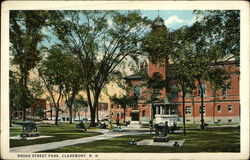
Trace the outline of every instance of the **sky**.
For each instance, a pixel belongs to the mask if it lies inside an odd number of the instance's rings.
[[[193,24],[195,20],[196,17],[194,13],[193,15],[193,10],[140,10],[142,16],[145,16],[150,19],[153,20],[159,15],[164,21],[167,28],[171,30],[174,30],[186,25],[189,26]],[[50,45],[54,43],[56,39],[55,37],[51,36],[51,34],[49,30],[44,30],[44,32],[50,33],[51,39],[51,40],[49,43],[46,39],[43,44],[48,45]]]
[[[142,15],[147,17],[152,20],[156,18],[158,16],[158,12],[159,12],[159,16],[164,20],[165,24],[169,29],[174,30],[186,25],[190,26],[191,25],[194,23],[195,19],[195,14],[193,14],[193,10],[157,10],[141,10]]]

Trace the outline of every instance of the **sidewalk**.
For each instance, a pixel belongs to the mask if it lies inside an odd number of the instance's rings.
[[[74,145],[83,143],[87,143],[95,141],[108,139],[121,136],[131,135],[144,134],[148,134],[145,132],[146,133],[134,132],[112,132],[102,131],[103,134],[101,135],[90,137],[76,139],[66,140],[58,142],[52,142],[50,143],[33,145],[25,146],[10,148],[10,152],[16,152],[27,153],[31,153],[43,151],[54,149],[62,147]]]

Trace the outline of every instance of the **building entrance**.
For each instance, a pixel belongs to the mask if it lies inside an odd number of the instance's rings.
[[[139,112],[135,112],[137,113],[131,113],[131,120],[134,121],[139,121]]]

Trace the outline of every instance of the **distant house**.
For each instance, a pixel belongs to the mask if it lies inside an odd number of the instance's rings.
[[[46,100],[41,98],[37,98],[36,97],[35,102],[32,106],[32,107],[27,109],[26,112],[26,117],[44,117],[45,115],[44,111],[46,110]],[[21,119],[22,117],[22,110],[16,110],[12,113],[12,117],[15,119]]]

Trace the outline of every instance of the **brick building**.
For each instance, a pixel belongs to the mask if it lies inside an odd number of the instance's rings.
[[[230,79],[231,85],[230,89],[221,89],[214,93],[211,89],[211,85],[208,81],[203,81],[202,84],[204,91],[204,109],[203,107],[204,114],[204,118],[205,122],[210,123],[221,123],[225,124],[240,123],[240,108],[239,85],[239,76],[237,72],[239,71],[239,67],[237,66],[236,62],[232,61],[223,66],[230,72]],[[185,101],[185,106],[186,122],[200,122],[200,116],[201,100],[199,94],[199,89],[198,84],[196,84],[197,88],[192,95],[187,95]],[[179,115],[179,119],[183,120],[182,119],[183,114],[182,111],[182,101],[181,96],[182,96],[179,92],[177,97],[172,100],[172,103],[177,105]]]
[[[165,89],[161,90],[159,94],[158,101],[149,102],[150,96],[144,94],[150,90],[143,85],[144,82],[141,73],[136,73],[126,77],[127,85],[132,88],[129,96],[133,96],[138,98],[137,105],[130,105],[126,106],[126,111],[124,117],[124,110],[118,105],[111,104],[110,109],[111,115],[111,119],[114,120],[118,119],[123,120],[125,116],[127,121],[139,121],[142,123],[148,123],[152,118],[155,124],[164,121],[169,121],[170,125],[177,121],[182,121],[183,114],[182,109],[182,97],[181,93],[173,93],[175,94],[171,100],[167,98],[170,93],[169,92],[166,88],[175,86],[174,80],[171,77],[171,64],[167,61],[161,64],[154,64],[147,60],[143,62],[141,62],[139,67],[141,71],[142,71],[150,76],[154,73],[158,72],[165,78],[170,81],[170,86],[166,86]],[[221,64],[228,70],[230,74],[231,88],[226,90],[224,89],[219,90],[216,94],[213,94],[211,87],[209,82],[205,81],[202,82],[202,86],[204,90],[204,105],[203,109],[204,113],[204,119],[206,123],[216,123],[231,124],[240,122],[240,110],[239,87],[239,66],[235,61],[229,61],[231,62],[220,64],[216,63],[216,66],[210,66],[213,67],[220,67]],[[199,94],[199,88],[196,82],[196,89],[194,90],[192,95],[186,95],[185,109],[186,121],[188,123],[200,123],[200,117],[201,100]],[[155,26],[159,28],[160,26],[164,26],[164,21],[158,17],[155,21]],[[145,98],[139,98],[137,97],[143,97]]]
[[[37,98],[36,97],[35,102],[31,107],[31,108],[26,109],[26,117],[37,117],[41,116],[39,117],[45,116],[44,114],[44,110],[46,110],[46,100],[41,98]],[[23,114],[22,115],[22,110],[15,110],[14,112],[13,110],[12,117],[16,119],[21,119]]]
[[[98,104],[98,111],[97,113],[96,111],[96,118],[98,117],[99,120],[109,118],[109,115],[110,113],[108,109],[108,103],[100,102]],[[90,120],[90,111],[89,107],[82,108],[81,110],[77,111],[74,110],[74,106],[73,109],[73,120],[79,120],[79,117],[81,121],[83,118],[86,119]],[[59,113],[59,121],[68,121],[70,120],[69,111],[66,105],[63,100],[62,100],[60,104],[60,108],[61,110]],[[52,103],[48,103],[47,105],[46,116],[49,119],[54,119],[56,114],[56,112],[55,108],[54,108]],[[52,117],[51,115],[52,112]],[[98,113],[98,115],[97,114]]]

